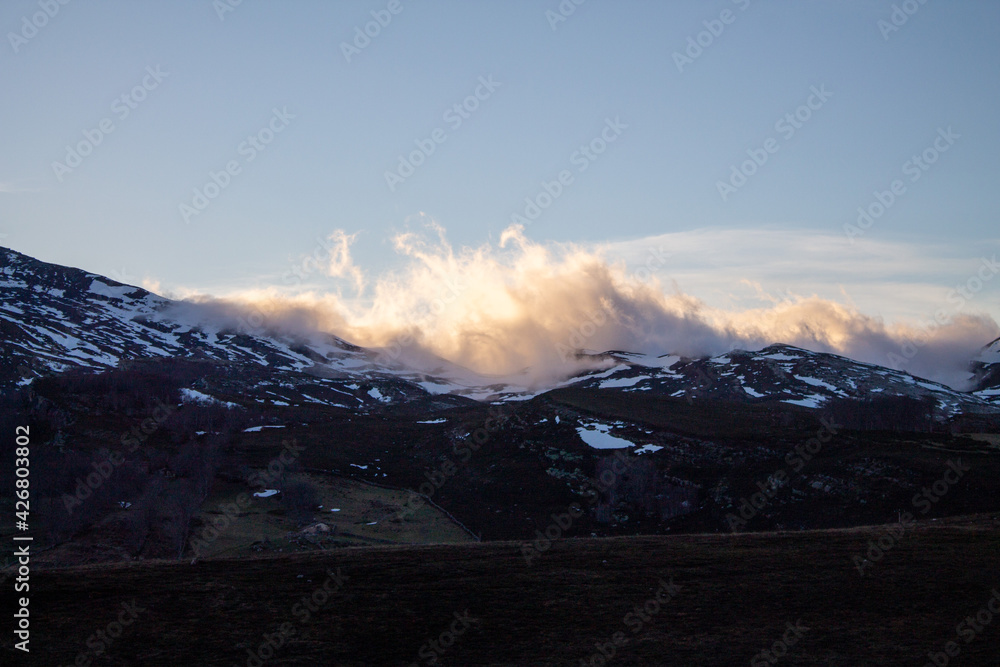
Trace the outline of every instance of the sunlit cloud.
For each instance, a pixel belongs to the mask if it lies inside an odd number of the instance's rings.
[[[710,234],[666,235],[635,242],[594,247],[570,243],[538,243],[527,238],[519,226],[507,228],[496,244],[454,248],[442,226],[431,219],[423,228],[395,235],[392,242],[403,266],[370,278],[354,264],[350,252],[351,235],[339,233],[330,272],[353,285],[355,295],[345,297],[339,289],[287,291],[275,287],[231,294],[220,300],[193,293],[187,295],[231,319],[252,307],[275,332],[307,335],[326,331],[361,346],[399,351],[399,360],[442,358],[485,374],[515,376],[542,383],[560,379],[580,368],[575,351],[627,350],[654,354],[713,355],[735,348],[758,349],[772,343],[785,343],[883,365],[892,365],[957,386],[968,377],[967,366],[980,347],[998,334],[997,322],[988,315],[952,308],[940,322],[887,321],[879,314],[867,314],[851,302],[849,286],[836,299],[811,293],[809,281],[799,281],[781,293],[741,275],[751,260],[735,261],[740,252],[716,247]],[[692,294],[683,283],[701,276],[702,284],[745,288],[753,306],[720,307]],[[670,278],[698,246],[735,260],[708,278],[695,272]],[[800,262],[813,262],[825,245],[793,236],[784,243],[800,246]],[[921,253],[917,250],[887,253],[900,275]],[[814,269],[819,276],[835,271],[838,261],[851,265],[857,260],[831,258]],[[932,271],[956,271],[965,264],[959,259],[939,259]],[[885,266],[867,270],[878,275],[889,270]],[[785,261],[771,272],[790,270]],[[787,248],[778,248],[775,256],[786,256]]]
[[[357,234],[347,234],[341,230],[337,230],[327,238],[330,245],[329,250],[329,260],[326,270],[326,274],[331,277],[350,279],[359,293],[365,286],[365,279],[362,270],[355,265],[351,257],[350,246],[355,241]]]

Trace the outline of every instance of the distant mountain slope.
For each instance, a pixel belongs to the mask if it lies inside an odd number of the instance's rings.
[[[984,399],[1000,404],[1000,337],[983,347],[980,354],[973,363],[973,368],[976,381],[976,395]]]
[[[158,314],[172,302],[141,289],[78,270],[43,263],[5,249],[0,257],[4,302],[0,307],[0,316],[5,320],[4,343],[12,348],[12,357],[30,358],[55,371],[77,366],[99,369],[116,366],[120,359],[177,356],[189,356],[228,361],[242,359],[289,369],[299,370],[312,364],[312,360],[300,353],[259,340],[239,340],[237,334],[203,330],[162,321]]]
[[[287,400],[303,399],[295,387],[303,383],[302,373],[309,373],[306,382],[342,394],[342,400],[308,398],[314,402],[349,407],[376,406],[413,399],[424,399],[434,393],[409,379],[421,380],[423,376],[376,367],[373,353],[331,336],[307,340],[251,334],[232,328],[185,320],[183,313],[167,309],[175,303],[145,290],[77,269],[44,263],[8,249],[0,249],[0,345],[4,355],[0,367],[0,388],[26,384],[40,374],[77,368],[99,370],[114,368],[126,359],[187,358],[211,360],[246,368],[245,377],[258,379],[263,370],[274,382],[249,382],[244,388],[248,396],[263,400]]]
[[[931,398],[941,410],[950,415],[962,412],[994,412],[986,393],[975,394],[957,391],[942,384],[918,378],[904,372],[855,361],[838,355],[814,352],[787,345],[776,344],[755,352],[740,350],[705,359],[682,359],[676,356],[653,357],[622,352],[611,352],[603,355],[615,362],[615,366],[572,383],[581,387],[607,389],[623,392],[644,392],[688,399],[710,398],[753,403],[778,402],[810,408],[820,408],[837,399],[867,399],[877,396],[901,396],[921,400]]]
[[[358,347],[329,334],[304,338],[270,335],[235,324],[227,326],[198,316],[196,305],[186,311],[174,302],[144,290],[77,269],[45,263],[8,249],[0,249],[0,348],[0,388],[27,383],[41,373],[60,372],[71,368],[110,369],[129,359],[188,358],[211,360],[244,368],[247,381],[241,392],[257,401],[314,402],[349,408],[387,406],[436,396],[441,405],[453,405],[455,400],[523,400],[543,393],[553,387],[528,388],[477,375],[441,360],[430,373],[379,363],[377,352]],[[594,388],[625,393],[640,392],[692,400],[721,399],[751,403],[773,402],[818,409],[836,400],[896,396],[931,401],[946,416],[962,413],[995,412],[1000,404],[1000,338],[988,345],[973,366],[978,382],[976,393],[966,393],[898,371],[786,345],[773,345],[757,352],[739,351],[706,359],[684,359],[674,356],[657,357],[618,351],[580,356],[602,370],[586,372],[559,383],[560,387]]]

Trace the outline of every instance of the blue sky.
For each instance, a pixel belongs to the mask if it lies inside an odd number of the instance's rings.
[[[892,319],[926,317],[998,250],[1000,123],[1000,5],[994,2],[786,1],[643,2],[587,0],[558,22],[560,2],[277,2],[246,0],[224,13],[211,0],[70,2],[42,20],[44,1],[8,0],[0,6],[0,85],[5,94],[0,110],[0,243],[40,258],[174,291],[225,292],[274,284],[335,229],[354,234],[353,261],[371,276],[403,262],[393,248],[391,236],[433,218],[456,247],[496,243],[511,219],[565,170],[573,179],[525,231],[534,242],[586,244],[632,263],[654,242],[672,244],[674,260],[657,270],[664,281],[720,307],[745,307],[766,294],[819,294]],[[844,230],[897,179],[905,189],[851,244]],[[238,170],[202,211],[185,217],[180,209],[232,162]],[[384,174],[428,140],[435,151],[391,190]],[[966,308],[1000,317],[1000,279],[985,283]],[[740,187],[722,197],[718,185],[752,155],[768,157]],[[341,45],[374,20],[372,13],[392,19],[347,61]],[[102,141],[70,171],[58,166],[88,133]],[[281,128],[260,151],[243,143],[270,126]],[[679,68],[676,56],[700,38],[704,46]],[[936,162],[916,172],[909,160],[927,150]],[[579,149],[594,141],[604,152],[581,160]],[[775,123],[799,111],[794,133]],[[611,143],[598,139],[610,123],[618,128]],[[453,106],[474,107],[458,125]]]

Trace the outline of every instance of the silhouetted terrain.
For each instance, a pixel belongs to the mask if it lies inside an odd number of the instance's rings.
[[[780,664],[833,665],[925,664],[929,652],[941,652],[950,640],[962,651],[955,664],[992,665],[1000,659],[1000,628],[995,621],[976,633],[967,622],[959,635],[955,628],[985,607],[1000,585],[996,562],[1000,546],[1000,521],[983,515],[974,519],[908,528],[862,576],[855,564],[891,527],[768,534],[558,540],[527,563],[521,543],[343,549],[338,551],[240,560],[130,563],[49,571],[37,576],[32,604],[41,610],[32,647],[35,664],[71,664],[78,654],[95,657],[87,642],[106,649],[95,665],[253,665],[250,654],[269,655],[268,636],[277,647],[267,664],[302,665],[430,664],[430,654],[442,665],[578,665],[614,651],[613,665],[711,665],[770,664],[760,652],[793,638]],[[123,604],[136,606],[136,618],[109,647],[90,637],[123,614]],[[4,637],[4,651],[12,650],[10,637]],[[790,622],[799,633],[786,634]]]
[[[703,359],[651,358],[620,351],[587,356],[590,369],[552,389],[469,384],[444,362],[438,376],[413,371],[339,339],[307,339],[173,320],[175,305],[137,288],[8,253],[17,278],[0,313],[4,353],[1,429],[30,426],[33,656],[41,664],[70,664],[82,651],[97,664],[245,664],[268,636],[278,645],[272,664],[598,664],[614,650],[615,664],[772,664],[757,654],[789,633],[787,664],[877,664],[924,660],[955,637],[957,624],[988,601],[996,579],[1000,501],[1000,422],[992,344],[969,367],[978,385],[965,393],[897,371],[783,345]],[[961,647],[963,664],[995,664],[998,630],[992,624]],[[137,616],[114,642],[90,637],[124,613]],[[305,617],[294,605],[326,582],[329,601]],[[662,609],[645,621],[629,612],[660,594]],[[14,470],[2,467],[0,489],[14,489]],[[454,624],[454,646],[430,648]],[[13,460],[14,439],[3,439],[1,456]],[[3,495],[0,508],[13,515],[14,497]]]

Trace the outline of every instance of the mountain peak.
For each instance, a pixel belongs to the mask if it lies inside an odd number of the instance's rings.
[[[6,297],[0,311],[5,363],[0,369],[0,386],[25,382],[41,373],[59,372],[75,367],[98,371],[114,368],[124,360],[198,358],[235,365],[248,378],[263,372],[282,377],[277,384],[294,385],[319,378],[349,384],[351,399],[338,399],[335,404],[351,405],[358,391],[383,402],[449,394],[475,400],[523,400],[557,387],[578,386],[627,392],[642,391],[676,398],[785,403],[815,409],[838,399],[861,399],[876,393],[882,396],[933,397],[944,412],[991,410],[998,372],[980,372],[979,394],[967,394],[899,371],[777,342],[757,351],[736,350],[710,357],[690,358],[612,350],[601,352],[577,350],[578,373],[555,385],[537,386],[511,378],[486,377],[439,358],[403,365],[376,350],[360,348],[331,335],[293,336],[249,326],[236,315],[225,317],[192,303],[170,301],[138,287],[74,268],[45,263],[3,247],[0,264],[0,284]],[[1000,357],[999,338],[985,347],[980,366],[990,368],[991,359]],[[256,385],[242,387],[244,392],[257,393]]]

